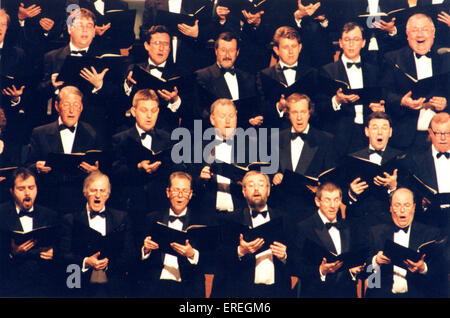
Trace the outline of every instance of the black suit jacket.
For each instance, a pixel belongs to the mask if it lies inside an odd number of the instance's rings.
[[[342,104],[340,111],[333,111],[331,99],[337,93],[332,91],[332,94],[322,98],[318,106],[318,110],[320,114],[321,127],[331,132],[336,136],[341,155],[355,151],[361,147],[365,141],[366,137],[361,133],[362,125],[358,125],[354,123],[355,111],[353,105],[359,103],[349,104]],[[347,75],[346,68],[341,59],[337,62],[328,64],[322,67],[320,71],[321,75],[334,80],[338,80],[350,83]],[[362,60],[363,88],[379,86],[380,77],[378,66],[367,63]],[[364,118],[372,112],[368,104],[363,106],[363,114]],[[379,100],[384,99],[380,95]]]
[[[197,241],[190,239],[191,246],[199,251],[199,262],[195,265],[190,263],[187,258],[179,255],[174,251],[171,255],[177,256],[181,280],[181,287],[182,291],[180,295],[167,295],[170,297],[205,297],[204,280],[204,265],[210,255],[199,247]],[[159,286],[161,272],[164,267],[164,260],[165,254],[159,250],[153,250],[148,258],[140,261],[140,276],[138,283],[143,290],[143,296],[150,291],[150,295],[154,297],[158,295],[163,295],[165,291],[161,291],[157,286]],[[158,211],[154,211],[146,215],[145,224],[145,228],[142,229],[141,234],[140,247],[142,247],[145,237],[152,235],[151,230],[153,223],[160,222],[168,226],[169,220],[169,209]],[[183,230],[192,225],[207,225],[205,218],[200,214],[188,208],[185,219],[183,222]],[[139,257],[143,256],[139,253]]]
[[[393,144],[400,149],[406,149],[413,146],[414,139],[417,134],[417,122],[420,112],[400,105],[402,97],[411,90],[411,81],[393,65],[397,65],[401,70],[411,75],[412,77],[417,78],[417,72],[413,52],[408,46],[401,49],[390,52],[385,55],[386,63],[384,70],[383,86],[385,89],[387,111],[392,116],[393,122]],[[433,76],[446,73],[450,70],[450,54],[438,55],[433,47],[431,51],[432,59]],[[443,84],[447,89],[444,97],[449,101],[450,99],[450,80],[448,79]],[[448,112],[448,106],[444,111]]]
[[[287,246],[287,253],[288,257],[285,264],[276,257],[272,257],[275,268],[275,283],[271,285],[255,284],[254,281],[256,261],[255,255],[264,251],[260,250],[252,254],[248,254],[239,259],[237,252],[237,248],[239,245],[239,234],[232,230],[230,223],[237,223],[246,226],[251,226],[252,222],[250,212],[248,208],[241,209],[227,215],[222,218],[222,241],[217,251],[217,265],[211,297],[292,297],[291,282],[290,277],[292,272],[291,267],[291,259],[295,254],[292,242],[292,223],[284,213],[269,207],[268,211],[271,220],[278,218],[283,218],[283,228],[279,230],[282,232],[283,240],[280,239],[281,243]]]
[[[299,253],[296,266],[297,274],[301,282],[301,292],[304,297],[356,297],[356,279],[354,282],[350,274],[346,269],[333,274],[327,274],[324,282],[320,279],[319,267],[326,251],[337,253],[335,246],[327,229],[317,212],[297,225],[297,231],[296,244],[299,249]],[[345,220],[341,220],[342,227],[339,231],[341,242],[341,253],[345,253],[353,250],[359,248],[361,242],[356,231]]]
[[[83,200],[82,193],[82,183],[87,174],[81,171],[75,173],[71,173],[52,171],[47,174],[39,174],[38,179],[41,183],[40,202],[49,202],[52,208],[60,212],[68,211],[72,212],[81,209],[80,205]],[[37,161],[46,161],[50,152],[63,153],[63,148],[60,134],[58,130],[58,122],[56,121],[49,124],[37,127],[33,131],[30,140],[29,151],[26,161],[29,166],[34,168]],[[96,133],[90,125],[79,121],[75,135],[72,151],[72,153],[81,153],[94,149],[103,150],[103,146]],[[101,170],[104,166],[100,162]]]
[[[426,275],[422,275],[418,273],[412,273],[408,271],[406,278],[408,286],[408,297],[442,297],[448,290],[442,290],[443,282],[447,281],[446,267],[442,261],[442,255],[436,254],[426,256],[425,261],[427,263],[428,271]],[[388,224],[380,224],[370,229],[370,249],[371,247],[370,259],[367,260],[367,264],[371,264],[373,256],[384,249],[385,240],[394,240],[394,225],[392,222]],[[422,243],[441,238],[438,230],[415,221],[413,221],[410,230],[409,249],[416,250]],[[366,292],[368,297],[393,297],[391,290],[393,285],[393,264],[381,265],[381,284],[380,288],[368,288]]]
[[[279,139],[279,149],[275,150],[279,153],[280,167],[279,172],[283,173],[287,170],[306,176],[316,177],[321,173],[335,166],[337,158],[334,146],[334,138],[329,134],[310,126],[307,139],[303,146],[297,166],[294,168],[292,167],[290,134],[291,128],[287,128],[280,132]],[[289,212],[288,213],[298,221],[302,220],[310,215],[315,206],[313,193],[303,186],[293,187],[294,186],[282,183],[273,187],[270,201],[272,205]],[[295,200],[297,204],[293,205],[291,200]]]
[[[358,198],[356,203],[349,199],[350,201],[345,203],[349,204],[352,201],[350,205],[347,206],[346,215],[347,218],[352,220],[361,216],[369,217],[370,223],[381,221],[380,216],[383,220],[390,215],[388,215],[389,207],[389,196],[386,188],[379,187],[372,183],[368,187]],[[387,146],[383,154],[381,164],[383,164],[394,158],[403,154],[403,152],[394,148]],[[367,147],[350,155],[369,160],[369,147]],[[403,171],[400,166],[398,169],[398,181],[400,184],[400,180],[403,176]],[[348,192],[348,188],[343,190],[344,198]],[[374,219],[375,215],[378,218]]]
[[[113,185],[117,186],[119,195],[117,197],[119,206],[128,211],[134,211],[130,216],[135,222],[134,217],[138,216],[143,217],[150,211],[161,208],[166,205],[166,196],[165,191],[170,173],[176,170],[171,160],[162,163],[158,170],[150,174],[138,170],[137,165],[143,159],[138,157],[139,151],[146,149],[142,145],[141,139],[135,126],[130,128],[113,136],[112,141],[112,147],[114,155],[112,170]],[[156,152],[167,149],[172,145],[169,134],[163,130],[155,128],[155,134],[152,138],[152,150]]]
[[[52,261],[40,259],[40,249],[34,248],[24,254],[10,257],[11,249],[11,235],[13,231],[23,231],[14,203],[10,202],[5,202],[0,206],[1,234],[1,249],[2,271],[2,279],[4,283],[2,287],[3,296],[10,297],[30,297],[55,296],[58,280],[60,278],[59,273],[55,271],[57,268],[57,260],[59,257],[59,250],[57,244],[57,238],[56,236],[53,247],[54,257]],[[43,226],[54,226],[59,227],[60,221],[56,212],[42,206],[35,204],[33,212],[33,230]]]
[[[279,82],[287,85],[286,79],[279,63],[263,70],[257,74],[257,88],[259,93],[262,98],[262,110],[264,118],[263,126],[268,127],[272,127],[285,128],[289,126],[289,121],[280,117],[276,108],[276,104],[279,100],[282,93],[276,87],[279,85],[274,83]],[[305,65],[299,61],[296,71],[296,75],[295,82],[300,82],[301,84],[300,89],[302,93],[306,93],[314,103],[316,99],[318,84],[318,71],[315,69]],[[286,99],[289,96],[285,96]]]
[[[99,259],[108,258],[108,266],[106,273],[112,294],[108,296],[124,296],[124,288],[127,277],[126,272],[130,270],[134,257],[135,249],[133,243],[131,231],[127,213],[123,211],[108,208],[102,213],[106,213],[106,237],[89,227],[89,217],[86,209],[80,211],[72,214],[64,215],[60,245],[61,251],[65,264],[78,264],[81,268],[85,257],[89,257],[100,251]],[[84,295],[89,295],[89,280],[93,269],[90,269],[82,274],[81,293]]]
[[[197,82],[203,90],[206,90],[208,96],[200,96],[200,98],[205,97],[202,101],[204,100],[198,111],[199,114],[203,120],[209,122],[209,112],[211,104],[217,99],[224,98],[232,99],[232,96],[227,84],[223,73],[216,62],[214,64],[202,69],[195,71]],[[257,96],[255,78],[253,75],[236,68],[236,74],[238,86],[239,99]],[[238,111],[238,127],[242,127],[245,128],[249,126],[248,120],[252,117],[242,117]]]

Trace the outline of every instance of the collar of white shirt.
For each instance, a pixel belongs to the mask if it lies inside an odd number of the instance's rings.
[[[333,220],[332,221],[328,220],[328,219],[320,210],[319,208],[318,212],[319,216],[321,219],[323,223],[324,224],[328,223],[332,223],[337,222],[337,219],[336,218]]]
[[[306,128],[302,133],[307,134],[308,134],[310,127],[309,123]],[[296,132],[292,126],[291,128],[291,132],[294,133]]]
[[[19,214],[21,210],[21,209],[16,203],[16,210],[17,214]],[[29,212],[33,212],[34,210],[34,206],[33,206],[27,211]]]
[[[288,65],[284,63],[281,61],[279,61],[279,66],[280,64],[281,69],[283,69],[283,67],[295,67],[295,69],[298,65],[298,62],[297,62],[292,65]]]
[[[436,155],[439,153],[434,146],[433,144],[432,146],[432,153],[433,159],[437,159]],[[442,158],[446,160],[448,160],[444,157],[440,157]],[[448,154],[450,151],[447,151]]]
[[[349,59],[348,59],[343,53],[341,59],[346,69],[347,67],[347,63],[361,63],[361,59],[360,55],[356,61],[353,61]]]
[[[62,125],[64,124],[61,118],[62,117],[58,117],[58,126]],[[75,129],[73,133],[75,133],[78,125],[78,123],[79,122],[75,123],[74,128],[75,126]]]
[[[89,48],[89,46],[84,48],[78,48],[73,45],[71,41],[69,44],[70,51],[84,51],[88,52]]]
[[[169,212],[169,216],[180,217],[186,216],[187,212],[187,206],[180,214],[176,214],[170,207]]]

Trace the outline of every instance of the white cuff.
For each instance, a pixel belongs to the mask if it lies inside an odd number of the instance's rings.
[[[11,107],[14,107],[20,104],[21,100],[21,98],[19,95],[19,100],[16,102],[15,103],[12,99],[11,102]]]
[[[279,102],[277,102],[275,106],[280,118],[282,118],[284,116],[284,112],[279,110],[278,105]]]
[[[177,101],[173,103],[169,103],[167,107],[173,112],[176,112],[179,108],[181,104],[181,99],[179,96]]]
[[[145,260],[148,259],[151,253],[151,249],[147,254],[144,252],[144,247],[142,247],[141,252],[141,260]]]
[[[197,265],[199,260],[199,254],[198,250],[194,249],[194,259],[191,259],[187,257],[188,261],[193,265]]]
[[[332,100],[332,106],[335,111],[337,111],[341,110],[341,105],[343,104],[339,104],[337,101],[337,97],[335,96],[337,95],[333,96],[331,102]]]
[[[132,89],[132,87],[128,86],[127,81],[126,79],[124,82],[124,91],[127,96],[130,96]]]

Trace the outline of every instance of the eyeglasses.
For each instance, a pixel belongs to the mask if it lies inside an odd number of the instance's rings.
[[[450,137],[450,131],[448,132],[439,132],[432,130],[431,130],[436,137]]]
[[[76,103],[71,103],[65,102],[67,103],[60,104],[60,107],[65,110],[70,109],[68,108],[72,107],[76,110],[80,110],[82,106],[82,104]]]
[[[363,40],[362,38],[358,37],[356,38],[343,38],[343,42],[347,43],[354,42],[359,42]]]
[[[166,49],[170,47],[170,42],[162,41],[154,41],[149,43],[152,45],[158,47],[162,46],[162,47]]]
[[[173,195],[179,195],[181,193],[183,197],[188,197],[190,194],[192,190],[190,189],[185,189],[171,188],[170,191]]]

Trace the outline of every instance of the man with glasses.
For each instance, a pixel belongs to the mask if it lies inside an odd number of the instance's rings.
[[[102,150],[102,145],[95,130],[88,124],[79,120],[83,110],[83,95],[79,89],[73,86],[66,86],[60,90],[55,102],[55,108],[59,115],[56,121],[33,129],[30,140],[28,157],[26,161],[35,169],[42,186],[41,200],[55,210],[64,213],[79,210],[82,203],[82,197],[79,191],[84,178],[87,174],[99,169],[99,162],[83,162],[73,171],[54,169],[46,163],[50,153],[65,154],[83,153],[89,150]]]
[[[341,156],[358,150],[363,147],[366,143],[364,136],[364,119],[373,111],[385,111],[383,98],[380,96],[372,102],[361,101],[357,94],[345,94],[341,87],[335,92],[330,92],[331,96],[327,96],[327,98],[319,109],[324,127],[336,136],[339,151]],[[377,66],[369,63],[361,58],[361,50],[365,47],[366,43],[362,27],[354,22],[349,22],[343,26],[339,43],[342,53],[341,57],[338,62],[331,63],[322,67],[321,72],[324,77],[344,82],[348,84],[351,89],[361,89],[379,86],[379,70]]]
[[[432,20],[425,14],[415,14],[408,19],[406,27],[406,33],[409,46],[387,53],[385,57],[387,62],[384,72],[383,86],[385,90],[387,111],[392,115],[394,132],[393,143],[397,148],[404,150],[424,150],[427,146],[426,142],[428,126],[434,114],[444,111],[448,112],[447,104],[449,99],[450,83],[448,73],[450,69],[450,54],[437,54],[437,48],[434,44],[435,32],[435,27]],[[413,80],[423,80],[440,75],[444,76],[437,81],[428,85],[427,93],[420,92],[414,94],[413,89],[414,85]]]
[[[419,246],[426,242],[440,239],[439,230],[425,225],[414,220],[416,203],[413,192],[406,188],[400,188],[391,194],[390,212],[392,219],[391,223],[377,225],[370,229],[370,239],[371,253],[367,264],[372,266],[372,272],[381,276],[378,286],[370,287],[366,291],[368,297],[393,297],[398,298],[421,297],[444,297],[447,292],[442,287],[447,279],[442,257],[439,253],[420,254],[420,259],[416,260],[405,259],[401,264],[394,265],[391,259],[394,255],[386,255],[384,243],[388,240],[417,252]]]
[[[450,181],[448,176],[450,175],[450,114],[443,112],[435,115],[431,120],[428,132],[432,144],[426,151],[413,153],[409,158],[410,170],[421,180],[427,185],[435,190],[440,194],[446,194],[450,193]],[[427,209],[429,213],[424,213],[422,222],[434,225],[444,229],[448,228],[448,212],[450,209],[450,203],[448,199],[441,202],[429,202],[422,207]]]
[[[141,250],[141,263],[138,280],[139,296],[145,297],[174,298],[195,297],[199,298],[205,296],[204,279],[202,267],[206,259],[205,253],[199,249],[198,242],[192,239],[187,239],[184,243],[175,242],[169,243],[172,249],[171,253],[161,251],[157,239],[151,235],[156,222],[160,222],[177,231],[185,230],[191,225],[205,225],[205,221],[199,211],[193,211],[188,205],[193,195],[192,184],[192,177],[184,172],[178,171],[171,174],[169,178],[169,184],[165,191],[171,207],[158,211],[154,211],[147,215],[143,235],[143,244]]]

